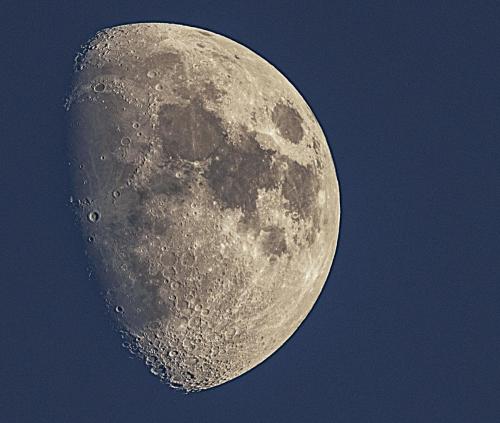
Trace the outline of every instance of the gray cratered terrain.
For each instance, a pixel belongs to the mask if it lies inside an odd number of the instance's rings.
[[[332,157],[321,128],[304,99],[278,70],[247,48],[223,36],[196,28],[171,24],[131,24],[103,30],[85,45],[76,58],[74,81],[67,103],[70,118],[71,148],[75,191],[74,202],[88,245],[89,254],[129,350],[144,360],[152,372],[175,387],[191,391],[213,387],[235,378],[265,360],[289,338],[310,311],[327,278],[335,251],[340,219],[339,190]]]

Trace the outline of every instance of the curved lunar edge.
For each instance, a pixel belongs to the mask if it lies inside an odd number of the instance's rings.
[[[85,45],[75,59],[74,83],[66,104],[69,115],[71,163],[75,192],[73,203],[88,243],[88,253],[125,341],[122,345],[146,362],[152,373],[174,387],[191,392],[220,385],[255,367],[280,347],[300,325],[316,301],[328,275],[336,247],[340,217],[339,190],[333,160],[324,135],[314,115],[299,93],[276,68],[247,48],[227,38],[205,30],[174,24],[128,24],[100,31]]]

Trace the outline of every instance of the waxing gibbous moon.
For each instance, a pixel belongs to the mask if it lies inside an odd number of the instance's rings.
[[[271,64],[241,44],[209,31],[176,24],[150,23],[125,25],[102,30],[81,49],[76,58],[73,85],[66,104],[70,122],[70,146],[74,190],[73,203],[87,243],[88,254],[122,334],[124,347],[145,361],[151,372],[171,385],[191,392],[217,386],[250,370],[276,351],[296,330],[314,305],[330,271],[336,246],[340,218],[339,189],[332,157],[326,139],[311,109],[293,85]]]

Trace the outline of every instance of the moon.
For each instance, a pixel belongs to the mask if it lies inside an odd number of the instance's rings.
[[[208,389],[234,379],[263,362],[293,334],[311,310],[322,289],[332,265],[338,237],[340,214],[339,188],[332,156],[323,132],[312,111],[295,87],[271,64],[241,44],[207,30],[177,24],[151,23],[118,26],[100,31],[77,54],[74,65],[74,77],[66,103],[69,120],[69,145],[74,191],[72,202],[82,229],[88,255],[123,338],[123,346],[144,361],[151,372],[173,387],[188,391]]]

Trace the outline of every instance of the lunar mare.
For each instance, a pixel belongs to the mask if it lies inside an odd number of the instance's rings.
[[[75,193],[73,203],[88,243],[88,252],[121,330],[125,347],[145,361],[152,373],[174,386],[190,391],[210,388],[235,378],[261,363],[289,338],[311,310],[327,278],[335,253],[340,217],[339,191],[333,160],[321,127],[301,95],[276,68],[247,48],[227,38],[205,30],[174,24],[133,24],[102,30],[82,48],[75,61],[74,83],[66,105],[70,120],[70,140]]]

